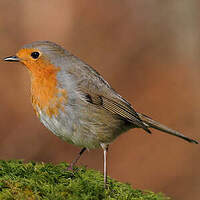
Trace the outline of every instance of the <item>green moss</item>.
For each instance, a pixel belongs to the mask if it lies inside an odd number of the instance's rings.
[[[25,199],[32,200],[48,199],[53,200],[83,200],[102,200],[100,199],[113,200],[115,199],[120,200],[163,200],[170,199],[165,197],[161,194],[156,194],[152,192],[144,192],[140,190],[134,190],[130,185],[121,183],[116,181],[109,178],[108,181],[108,189],[104,190],[103,180],[103,176],[99,172],[92,170],[87,170],[84,168],[76,168],[75,172],[68,171],[66,170],[67,164],[63,163],[57,165],[31,162],[25,163],[22,161],[0,161],[0,199],[7,200],[14,200],[12,199],[21,200]]]

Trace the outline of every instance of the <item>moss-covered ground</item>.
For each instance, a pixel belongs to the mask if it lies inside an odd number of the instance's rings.
[[[87,169],[83,167],[79,168],[76,168],[74,172],[66,170],[67,164],[63,163],[57,165],[41,163],[37,163],[33,162],[25,163],[22,161],[6,161],[0,160],[0,199],[7,200],[38,200],[42,199],[59,200],[99,200],[103,199],[110,200],[163,200],[170,199],[161,194],[156,194],[152,192],[142,191],[137,189],[133,189],[130,185],[118,182],[112,179],[108,178],[108,188],[104,190],[103,178],[102,174],[94,170]]]

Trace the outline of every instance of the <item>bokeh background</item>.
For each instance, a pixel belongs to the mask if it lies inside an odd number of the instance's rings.
[[[136,110],[146,114],[159,121],[195,139],[200,140],[200,95],[199,91],[200,81],[200,13],[200,0],[153,1],[137,0],[100,0],[87,1],[61,0],[56,1],[46,0],[41,1],[11,0],[0,0],[0,58],[14,54],[23,44],[39,40],[49,40],[60,44],[69,50],[99,71],[112,86],[133,105]],[[109,157],[109,175],[119,181],[131,183],[134,188],[146,189],[164,193],[176,200],[198,200],[200,195],[200,146],[189,144],[177,138],[155,131],[150,136],[140,129],[134,129],[122,135],[110,146]],[[20,159],[58,163],[62,161],[70,162],[79,152],[79,148],[64,142],[49,132],[39,121],[34,114],[30,102],[30,84],[29,75],[25,67],[17,63],[15,64],[0,62],[0,126],[1,130],[0,137],[0,159]],[[78,165],[83,165],[102,171],[103,165],[103,154],[101,148],[84,154]]]

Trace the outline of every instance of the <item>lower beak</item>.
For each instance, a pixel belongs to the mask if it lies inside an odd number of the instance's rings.
[[[20,61],[19,57],[15,56],[10,56],[8,57],[7,57],[3,59],[4,61],[13,62],[19,62]]]

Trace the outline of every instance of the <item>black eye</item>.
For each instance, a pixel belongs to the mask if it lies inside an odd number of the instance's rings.
[[[38,52],[32,52],[31,55],[32,58],[37,59],[39,57],[40,53]]]

